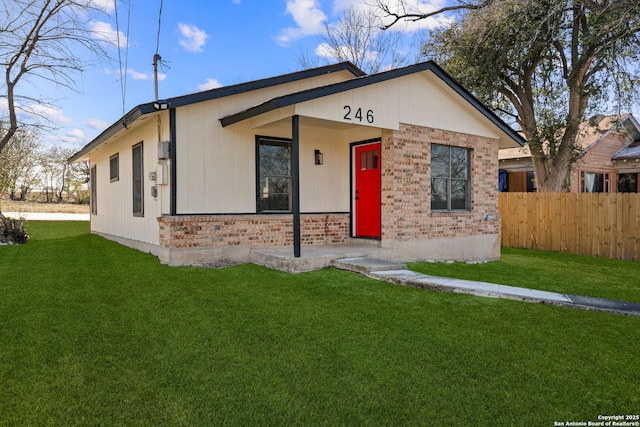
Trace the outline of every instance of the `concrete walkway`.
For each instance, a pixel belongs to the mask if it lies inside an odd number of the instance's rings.
[[[23,218],[29,221],[90,221],[90,214],[61,213],[44,213],[22,212],[2,212],[5,217],[18,219]]]
[[[442,291],[468,294],[486,297],[501,298],[571,307],[640,317],[640,303],[635,303],[597,298],[571,295],[489,283],[431,276],[408,270],[404,264],[373,258],[346,258],[333,261],[334,267],[363,274],[369,277],[405,286],[432,289]]]

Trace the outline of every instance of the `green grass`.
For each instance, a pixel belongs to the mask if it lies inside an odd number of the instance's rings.
[[[407,425],[550,426],[555,421],[597,420],[597,415],[637,413],[640,408],[638,346],[640,339],[640,318],[401,287],[332,269],[294,276],[249,264],[222,269],[174,268],[160,265],[156,258],[89,234],[87,223],[27,223],[33,239],[26,245],[0,248],[0,425],[103,426],[322,425]]]
[[[640,263],[636,262],[592,257],[563,253],[531,250],[502,248],[500,260],[483,264],[447,263],[410,263],[409,268],[424,274],[480,281],[562,293],[636,302],[640,302]]]

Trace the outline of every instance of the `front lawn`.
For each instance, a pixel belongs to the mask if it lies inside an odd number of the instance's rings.
[[[448,263],[409,263],[409,269],[430,275],[480,281],[561,293],[635,302],[640,302],[640,263],[636,262],[584,256],[565,253],[520,249],[502,248],[500,260],[483,264]]]
[[[249,264],[222,269],[174,268],[160,265],[156,257],[127,248],[88,233],[88,223],[33,223],[26,224],[33,239],[26,245],[0,248],[0,425],[133,425],[137,426],[288,425],[430,425],[552,426],[555,421],[597,421],[598,415],[637,414],[640,407],[639,318],[567,308],[406,288],[332,269],[292,275]]]

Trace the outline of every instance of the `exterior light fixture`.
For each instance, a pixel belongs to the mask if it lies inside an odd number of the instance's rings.
[[[314,152],[315,162],[316,165],[322,165],[323,163],[323,154],[320,150],[316,149]]]
[[[169,103],[166,101],[160,100],[153,102],[153,107],[157,110],[167,110],[169,107]]]

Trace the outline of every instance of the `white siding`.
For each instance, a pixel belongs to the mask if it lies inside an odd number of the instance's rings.
[[[158,133],[155,118],[150,116],[142,123],[117,140],[102,145],[91,157],[91,166],[95,165],[97,169],[97,215],[91,215],[91,230],[96,232],[157,245],[159,241],[157,217],[168,211],[169,203],[169,196],[168,185],[158,185],[158,197],[154,198],[151,194],[151,187],[157,184],[149,179],[149,173],[158,171],[157,149]],[[133,217],[132,147],[139,142],[143,142],[144,166],[144,217]],[[119,181],[110,182],[109,169],[109,158],[118,152],[119,156]],[[163,113],[162,118],[162,139],[168,139],[168,113]]]
[[[255,145],[256,136],[291,138],[291,123],[289,119],[255,129],[236,126],[223,129],[214,117],[206,117],[196,110],[186,114],[179,110],[177,163],[178,169],[177,188],[178,213],[256,213],[256,170]],[[350,210],[349,185],[349,143],[381,136],[380,129],[354,129],[342,131],[325,127],[309,126],[302,124],[300,130],[301,212],[345,212]],[[324,165],[314,165],[314,152],[317,148],[324,154]],[[193,126],[181,130],[185,124],[194,122]]]
[[[297,104],[294,113],[304,116],[315,117],[342,123],[347,123],[395,130],[399,129],[399,123],[404,123],[494,138],[501,137],[492,123],[465,100],[451,89],[432,73],[428,71],[398,78]],[[345,119],[345,105],[351,108],[351,120]],[[367,112],[371,112],[373,119],[372,124],[367,119]],[[354,117],[359,109],[362,119]]]
[[[225,116],[254,106],[278,96],[319,86],[343,81],[352,76],[341,73],[333,73],[310,79],[181,107],[176,110],[177,155],[177,213],[256,213],[255,135],[291,138],[291,128],[290,119],[255,128],[264,122],[261,118],[222,128],[219,120]],[[305,212],[328,212],[349,211],[348,142],[340,132],[325,127],[307,132],[304,128],[301,133],[301,209]],[[325,165],[316,167],[313,163],[313,152],[317,148],[325,153]],[[306,185],[310,185],[315,193],[310,193]],[[281,118],[282,114],[276,113],[272,117]]]

